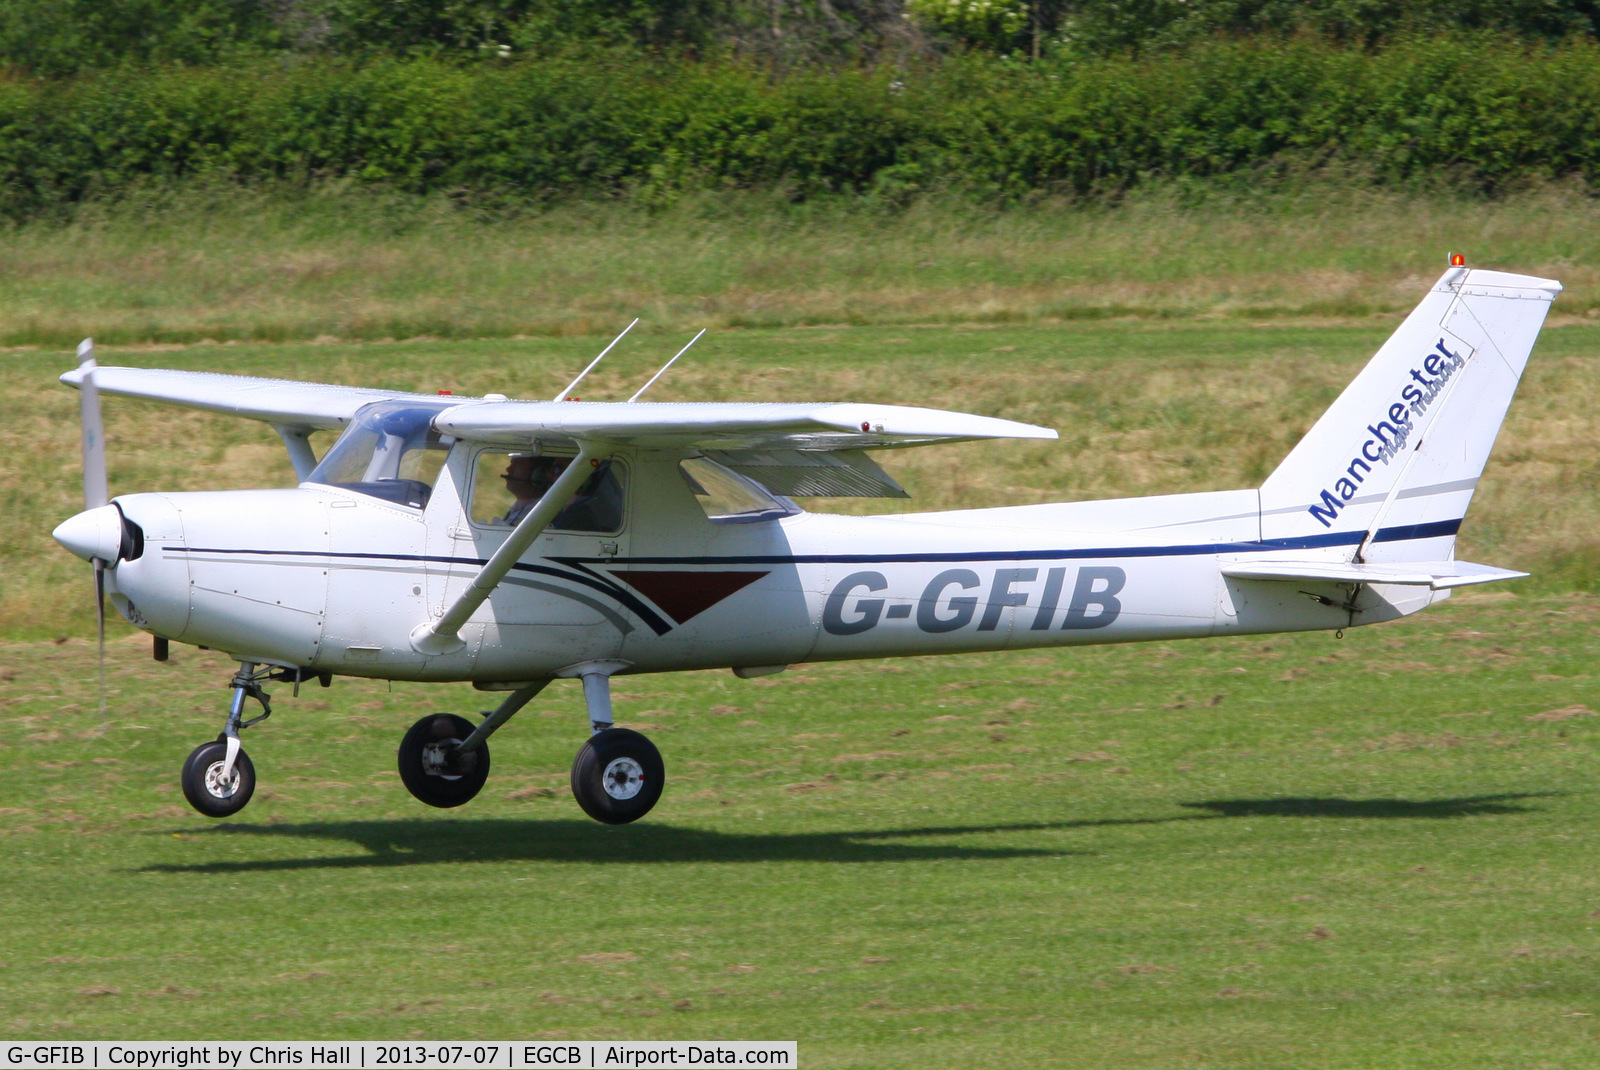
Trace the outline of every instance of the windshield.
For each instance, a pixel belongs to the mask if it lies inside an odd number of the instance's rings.
[[[432,419],[449,404],[430,405],[413,401],[379,402],[363,408],[311,474],[307,480],[366,494],[397,504],[418,508],[425,507],[450,445],[430,427]]]

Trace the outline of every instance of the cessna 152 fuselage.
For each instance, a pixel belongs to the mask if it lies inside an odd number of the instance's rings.
[[[488,774],[487,738],[554,678],[582,678],[592,735],[573,766],[573,790],[586,811],[602,821],[633,821],[659,799],[665,768],[648,739],[612,724],[608,682],[613,675],[724,667],[751,677],[801,662],[1347,627],[1390,620],[1446,597],[1452,587],[1523,574],[1453,560],[1454,539],[1550,301],[1561,287],[1549,280],[1453,267],[1267,481],[1254,490],[864,518],[803,512],[789,496],[905,495],[865,451],[983,438],[1055,438],[1049,429],[958,413],[871,404],[606,403],[449,397],[208,374],[84,366],[62,378],[85,389],[87,439],[98,440],[97,392],[157,399],[264,420],[279,429],[302,482],[296,489],[88,497],[92,508],[59,526],[56,539],[98,568],[123,617],[158,638],[226,651],[242,664],[224,734],[189,757],[184,792],[201,812],[223,817],[247,802],[255,775],[238,742],[246,696],[266,702],[262,682],[342,675],[418,681],[465,681],[510,695],[478,725],[450,714],[422,717],[402,741],[399,766],[408,788],[425,803],[452,807],[473,798]],[[343,429],[320,462],[306,441],[316,429]]]

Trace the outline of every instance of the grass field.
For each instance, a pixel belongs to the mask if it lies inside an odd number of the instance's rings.
[[[1113,207],[1049,202],[1002,212],[951,200],[928,200],[894,212],[829,201],[795,206],[747,193],[708,197],[654,212],[613,204],[568,206],[537,214],[473,212],[444,201],[417,203],[329,191],[313,197],[195,191],[83,208],[69,225],[35,224],[0,233],[0,345],[68,348],[88,334],[110,343],[405,339],[610,335],[638,315],[652,331],[838,325],[1051,323],[1120,317],[1347,318],[1406,311],[1444,267],[1449,250],[1465,252],[1471,263],[1560,277],[1568,287],[1557,314],[1568,318],[1600,313],[1600,201],[1557,189],[1496,202],[1315,186],[1247,199],[1153,187]]]
[[[564,783],[583,725],[576,688],[561,684],[496,738],[490,787],[464,811],[431,813],[405,795],[392,766],[399,731],[423,711],[481,706],[468,688],[399,688],[349,681],[282,701],[273,720],[248,736],[263,786],[241,820],[217,825],[186,810],[175,781],[184,754],[216,729],[228,667],[220,656],[183,650],[157,665],[137,639],[112,645],[112,712],[102,728],[93,697],[93,649],[83,641],[0,645],[5,747],[0,752],[1,1031],[25,1037],[798,1038],[804,1066],[1320,1067],[1589,1067],[1600,1043],[1600,876],[1595,869],[1595,609],[1587,597],[1502,593],[1463,597],[1406,623],[1326,635],[808,667],[756,682],[710,673],[627,681],[618,721],[647,727],[668,758],[669,789],[644,823],[608,829],[580,816]]]
[[[2,243],[0,406],[0,890],[0,1032],[33,1038],[798,1038],[803,1066],[1352,1068],[1589,1067],[1600,1057],[1595,664],[1600,538],[1599,327],[1584,314],[1600,292],[1587,208],[1552,196],[1503,207],[1372,201],[1365,212],[1194,213],[1146,202],[1115,226],[1108,215],[906,216],[856,236],[840,218],[714,226],[684,246],[690,215],[585,231],[581,214],[509,223],[512,233],[407,215],[384,235],[317,208],[225,229],[218,214],[154,213],[143,236],[128,215],[14,232]],[[1062,441],[909,450],[887,463],[925,509],[1250,486],[1259,482],[1413,304],[1442,261],[1405,243],[1456,244],[1463,228],[1491,242],[1494,265],[1544,272],[1570,283],[1534,355],[1460,539],[1460,556],[1537,574],[1388,626],[1312,635],[817,666],[747,682],[719,672],[630,679],[618,689],[618,722],[647,730],[667,757],[668,794],[641,824],[608,829],[581,816],[565,785],[584,724],[576,688],[558,683],[496,738],[490,786],[463,811],[431,812],[406,794],[393,768],[399,734],[423,712],[482,708],[471,689],[349,681],[277,699],[278,714],[246,735],[262,784],[239,820],[213,824],[186,809],[176,782],[179,763],[220,726],[230,662],[186,647],[158,665],[143,636],[113,625],[106,720],[97,713],[89,569],[50,542],[49,529],[80,506],[75,394],[53,383],[83,332],[113,339],[101,362],[537,397],[553,394],[632,313],[652,319],[583,387],[584,398],[624,398],[699,325],[721,324],[651,393],[661,399],[881,399],[999,415],[1058,427]],[[275,435],[259,425],[117,399],[106,403],[112,491],[287,485],[293,479]],[[1083,285],[1061,281],[1067,261],[1086,265]]]

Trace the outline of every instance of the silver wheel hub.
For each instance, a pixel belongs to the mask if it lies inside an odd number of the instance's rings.
[[[239,788],[240,776],[236,765],[228,779],[223,778],[225,762],[220,760],[210,764],[205,772],[204,785],[208,794],[217,799],[227,799],[232,797]]]
[[[642,791],[644,786],[644,771],[638,762],[628,757],[620,757],[608,763],[602,775],[602,783],[605,791],[610,798],[620,801],[632,799]]]
[[[421,758],[422,767],[425,774],[453,781],[461,779],[461,774],[451,774],[446,772],[448,757],[451,749],[460,745],[460,739],[451,738],[447,740],[431,742],[423,747]]]

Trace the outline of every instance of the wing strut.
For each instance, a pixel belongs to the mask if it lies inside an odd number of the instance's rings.
[[[504,542],[491,556],[463,594],[446,610],[439,620],[422,622],[412,631],[410,637],[413,648],[427,656],[440,656],[456,652],[466,646],[458,634],[460,628],[477,608],[486,600],[520,557],[571,500],[583,482],[593,474],[591,463],[593,450],[581,442],[578,455],[562,472],[536,505],[520,520]]]
[[[317,467],[317,460],[309,442],[309,435],[317,429],[309,425],[303,425],[283,423],[272,423],[287,449],[297,480],[302,482],[308,479],[311,473]]]

